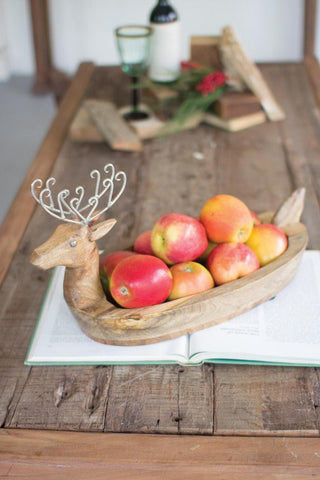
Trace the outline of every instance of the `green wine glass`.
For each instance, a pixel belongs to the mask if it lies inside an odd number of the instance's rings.
[[[131,77],[132,87],[132,110],[123,115],[126,120],[141,120],[148,117],[148,113],[139,110],[139,95],[137,87],[139,77],[148,67],[150,51],[150,40],[152,33],[152,28],[145,26],[130,25],[126,26],[118,27],[115,31],[117,46],[122,66],[122,70]]]

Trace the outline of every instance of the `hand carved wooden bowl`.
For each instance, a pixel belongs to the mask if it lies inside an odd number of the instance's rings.
[[[281,227],[288,236],[288,248],[281,256],[248,276],[214,288],[206,292],[148,307],[132,309],[118,308],[107,300],[101,286],[99,275],[99,254],[95,241],[107,233],[115,223],[113,219],[87,225],[60,225],[49,240],[35,250],[31,258],[32,263],[44,269],[59,265],[65,265],[64,296],[72,312],[84,333],[98,342],[116,345],[135,345],[153,343],[174,338],[224,322],[272,298],[292,280],[308,241],[306,227],[299,221],[303,208],[304,188],[293,193],[283,204],[275,214],[266,212],[260,216],[262,222],[267,223],[271,222]]]
[[[229,283],[214,288],[206,292],[148,307],[133,309],[118,308],[107,301],[103,300],[92,306],[82,309],[70,307],[82,330],[85,334],[97,341],[115,345],[135,345],[153,343],[174,338],[221,323],[249,310],[254,307],[272,298],[290,282],[295,274],[303,252],[307,245],[308,238],[305,226],[299,222],[283,229],[288,236],[288,248],[285,253],[272,262],[247,276]],[[265,214],[261,216],[265,222],[272,218],[272,214]]]

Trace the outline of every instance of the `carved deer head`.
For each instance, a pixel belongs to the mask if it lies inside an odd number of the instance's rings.
[[[97,248],[95,242],[107,234],[116,223],[116,219],[109,219],[105,221],[91,226],[59,225],[53,234],[48,240],[33,251],[30,261],[34,265],[46,270],[56,266],[61,265],[71,268],[83,267],[88,261]]]
[[[58,226],[52,236],[44,243],[34,250],[30,262],[42,269],[48,269],[60,265],[67,267],[66,272],[64,293],[69,304],[83,307],[91,304],[100,299],[104,296],[99,279],[99,253],[95,242],[109,232],[116,222],[115,218],[96,223],[95,221],[116,202],[124,190],[126,182],[125,173],[121,171],[116,174],[113,164],[108,164],[103,168],[108,177],[101,181],[101,173],[97,170],[93,170],[89,176],[96,179],[95,192],[83,206],[82,203],[86,193],[82,186],[75,188],[75,193],[72,197],[69,190],[63,190],[58,193],[56,203],[54,202],[51,188],[56,182],[54,178],[48,178],[44,189],[41,179],[35,180],[31,186],[32,195],[47,213],[67,223]],[[105,200],[105,205],[101,210],[97,211],[100,198]]]

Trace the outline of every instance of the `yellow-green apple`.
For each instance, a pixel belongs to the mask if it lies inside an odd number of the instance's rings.
[[[194,260],[202,254],[206,249],[208,245],[208,241],[205,229],[200,221],[193,217],[177,213],[169,213],[159,218],[152,229],[151,238],[151,246],[154,254],[170,265],[181,262]]]
[[[120,250],[108,254],[100,260],[99,270],[100,274],[100,279],[102,284],[105,291],[109,290],[110,277],[114,269],[123,259],[136,254],[135,252],[124,250]]]
[[[203,263],[201,264],[206,264],[206,262],[208,258],[209,255],[213,249],[214,248],[219,244],[212,242],[209,239],[208,244],[208,246],[204,253],[199,257],[195,260],[198,262]]]
[[[272,224],[261,224],[254,227],[250,236],[246,243],[255,253],[259,260],[261,266],[265,265],[280,256],[287,248],[288,242],[286,234],[278,227]]]
[[[151,229],[140,234],[136,239],[134,243],[133,250],[137,253],[144,254],[153,255],[153,252],[151,248]]]
[[[259,268],[259,261],[255,253],[245,244],[237,242],[232,242],[228,243],[222,243],[213,249],[207,260],[207,267],[213,278],[216,285],[221,285],[252,273]]]
[[[203,292],[213,288],[214,282],[210,273],[202,264],[192,261],[188,262],[182,262],[169,267],[173,278],[173,283],[171,291],[167,300],[172,300],[184,297],[190,295]]]
[[[224,194],[220,194],[209,199],[202,208],[200,215],[201,221],[205,227],[209,240],[216,243],[231,242],[239,242],[244,243],[250,236],[253,226],[253,220],[249,208],[239,199],[231,195]]]
[[[136,254],[122,260],[115,268],[111,276],[110,283],[110,292],[115,301],[121,306],[125,308],[135,308],[153,305],[164,302],[167,298],[172,288],[172,275],[167,265],[160,259],[154,256],[148,255]]]
[[[250,210],[251,215],[253,219],[253,224],[254,226],[257,225],[261,224],[261,221],[257,214]]]

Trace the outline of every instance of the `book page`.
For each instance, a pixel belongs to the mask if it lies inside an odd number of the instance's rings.
[[[88,363],[97,364],[127,363],[174,362],[183,362],[187,359],[188,345],[188,337],[184,336],[179,338],[154,344],[138,346],[117,346],[102,344],[91,339],[82,332],[63,297],[63,287],[64,267],[58,267],[55,271],[51,280],[48,292],[46,296],[38,322],[25,363],[30,364],[66,364],[73,363],[84,364]]]
[[[216,326],[191,334],[190,345],[190,355],[192,361],[202,361],[206,359],[228,359],[262,361],[320,365],[320,251],[305,251],[295,277],[287,287],[278,293],[276,297],[233,319]]]

